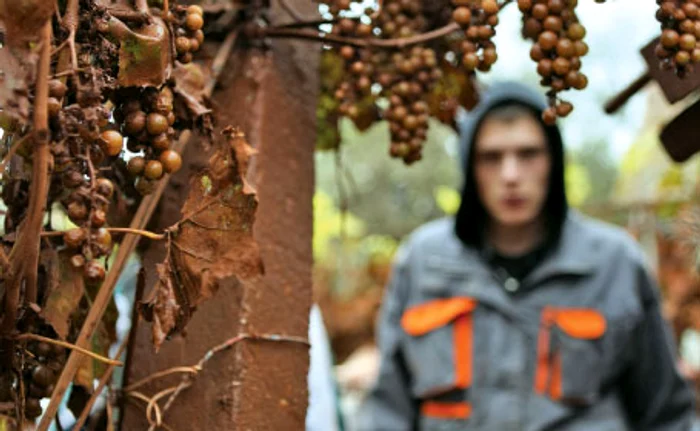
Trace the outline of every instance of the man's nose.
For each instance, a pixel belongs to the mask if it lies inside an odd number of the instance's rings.
[[[504,181],[510,183],[514,182],[518,180],[520,176],[521,170],[520,164],[517,158],[511,155],[504,157],[501,167],[501,176]]]

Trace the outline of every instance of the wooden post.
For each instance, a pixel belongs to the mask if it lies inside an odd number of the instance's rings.
[[[256,281],[240,284],[232,280],[222,285],[216,297],[202,305],[189,324],[186,335],[167,341],[159,353],[155,355],[151,342],[149,324],[139,323],[129,380],[134,381],[169,367],[194,364],[212,347],[241,333],[265,334],[272,333],[306,337],[311,303],[312,229],[312,200],[314,188],[314,152],[316,133],[319,45],[307,42],[292,42],[276,39],[268,51],[237,47],[222,75],[221,84],[212,97],[217,115],[217,132],[227,125],[240,126],[259,153],[252,164],[249,179],[258,192],[259,204],[254,232],[264,260],[265,275]],[[209,361],[192,386],[183,392],[164,416],[164,422],[178,430],[304,430],[307,399],[308,347],[302,344],[244,341]],[[153,229],[158,231],[176,222],[187,193],[188,178],[206,163],[206,157],[197,144],[190,144],[184,156],[187,166],[172,179],[153,221]],[[144,430],[149,427],[143,411],[129,402],[125,404],[122,430]],[[163,260],[162,245],[154,245],[144,252],[144,265],[149,272],[149,288],[154,284],[155,264]],[[180,376],[172,376],[142,388],[149,395],[178,383]],[[315,3],[310,0],[294,1],[296,10],[310,17],[316,16]],[[273,23],[291,19],[272,1],[271,16]]]

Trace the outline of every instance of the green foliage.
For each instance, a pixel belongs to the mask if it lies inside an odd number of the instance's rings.
[[[340,121],[342,140],[340,158],[341,172],[336,166],[335,153],[317,153],[317,188],[333,197],[337,206],[341,206],[338,188],[340,182],[347,195],[347,205],[351,213],[364,221],[367,234],[387,235],[396,239],[400,239],[425,222],[444,216],[446,212],[436,200],[434,194],[437,187],[457,188],[461,177],[456,160],[447,151],[456,145],[456,136],[452,129],[436,121],[431,121],[423,160],[410,167],[388,156],[389,140],[388,125],[381,121],[364,132],[360,132],[349,120]]]
[[[434,190],[434,195],[435,201],[439,208],[447,215],[455,215],[459,208],[461,201],[461,196],[458,190],[445,185],[439,185]]]
[[[584,144],[581,148],[571,154],[570,160],[583,168],[587,174],[589,186],[589,192],[582,204],[590,204],[604,202],[608,200],[611,196],[618,176],[618,168],[610,153],[609,145],[606,141],[600,140]]]
[[[365,231],[365,227],[363,222],[351,213],[347,213],[343,214],[333,202],[332,198],[326,193],[322,191],[316,191],[313,201],[314,211],[313,251],[315,260],[319,261],[329,254],[332,243],[337,242],[342,238],[349,240],[357,240],[362,237]]]
[[[565,173],[565,186],[568,200],[570,205],[574,207],[580,207],[589,197],[592,189],[590,177],[587,168],[573,159],[567,161]]]

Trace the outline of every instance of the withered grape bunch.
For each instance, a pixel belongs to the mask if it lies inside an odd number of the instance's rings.
[[[496,0],[484,0],[477,2],[466,0],[451,0],[454,7],[452,18],[463,29],[465,38],[461,46],[463,67],[469,72],[477,71],[488,72],[497,60],[496,46],[492,39],[496,33],[496,27],[499,21],[498,14],[500,7]]]
[[[204,23],[202,7],[196,5],[185,6],[175,8],[174,13],[176,30],[175,33],[175,47],[178,61],[182,63],[188,63],[192,61],[193,53],[199,50],[204,40],[204,34],[202,28]]]
[[[149,194],[154,188],[156,181],[160,180],[165,173],[173,173],[180,169],[182,162],[181,156],[175,151],[170,148],[176,135],[173,125],[176,119],[173,109],[173,91],[166,85],[159,89],[148,87],[142,90],[132,89],[124,94],[124,99],[115,111],[115,118],[120,125],[123,134],[127,139],[127,148],[132,152],[140,154],[129,159],[127,166],[128,172],[137,179],[135,185],[140,194]]]
[[[421,159],[422,148],[427,135],[429,112],[429,107],[425,100],[425,96],[430,90],[441,73],[437,67],[437,58],[433,49],[416,46],[404,53],[397,53],[393,55],[392,62],[396,68],[396,82],[391,86],[389,99],[390,107],[384,114],[389,123],[390,131],[392,140],[390,154],[394,157],[402,158],[406,164],[410,164]]]
[[[68,88],[62,81],[56,79],[49,81],[49,112],[51,136],[56,142],[51,148],[54,165],[54,189],[60,192],[60,200],[71,222],[77,226],[63,234],[63,241],[66,248],[74,253],[70,260],[71,265],[77,270],[83,271],[86,282],[98,283],[104,279],[105,269],[98,259],[110,253],[112,246],[112,238],[105,226],[114,189],[113,183],[102,175],[98,168],[103,161],[110,157],[118,156],[122,150],[122,137],[109,122],[109,109],[102,104],[91,100],[86,103],[63,106]]]
[[[370,60],[370,54],[368,50],[361,50],[349,45],[341,45],[334,48],[344,62],[344,68],[347,72],[335,92],[334,97],[339,103],[338,111],[342,115],[355,120],[359,114],[358,103],[364,98],[370,95],[373,81],[373,69]],[[350,10],[351,2],[347,0],[329,2],[330,10],[337,20],[332,29],[332,34],[355,38],[366,38],[372,36],[373,29],[372,25],[355,18],[344,17],[340,15]]]
[[[548,124],[553,124],[558,117],[565,117],[574,109],[572,104],[559,98],[558,94],[566,90],[573,89],[582,90],[588,86],[588,78],[580,71],[582,65],[581,58],[588,54],[588,46],[583,40],[586,33],[585,27],[579,22],[575,12],[578,0],[517,0],[518,7],[523,13],[523,37],[534,41],[530,54],[531,59],[537,63],[537,71],[541,78],[541,85],[549,87],[548,94],[550,105],[543,113],[543,121]]]
[[[659,7],[656,14],[656,18],[661,24],[662,31],[660,40],[655,49],[655,54],[660,60],[660,66],[665,69],[674,70],[679,77],[683,77],[692,72],[694,65],[700,63],[700,45],[697,41],[700,37],[700,0],[656,0]]]

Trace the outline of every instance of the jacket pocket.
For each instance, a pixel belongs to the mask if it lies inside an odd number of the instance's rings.
[[[402,316],[401,325],[408,336],[404,346],[405,360],[411,376],[412,391],[415,398],[428,401],[441,394],[470,387],[472,382],[473,312],[478,302],[471,298],[456,297],[431,301],[408,308]],[[426,407],[425,415],[441,415],[452,414],[461,418],[472,409],[468,404],[460,405]]]
[[[607,329],[606,319],[601,313],[593,309],[555,308],[547,306],[543,311],[537,349],[537,366],[535,376],[535,393],[548,396],[553,400],[572,405],[590,405],[598,398],[605,365],[603,347],[601,340]]]

